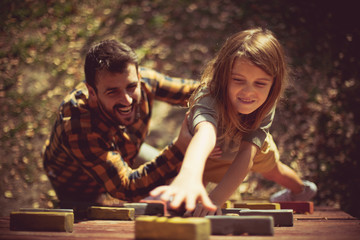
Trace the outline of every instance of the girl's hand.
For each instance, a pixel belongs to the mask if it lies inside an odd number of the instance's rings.
[[[192,212],[195,208],[197,201],[201,201],[203,204],[203,208],[209,211],[216,211],[216,207],[211,201],[204,187],[201,183],[195,183],[191,181],[184,179],[175,178],[175,180],[168,186],[162,186],[158,187],[150,192],[150,196],[160,198],[161,200],[170,202],[170,207],[175,209],[179,208],[182,203],[185,203],[186,210]]]
[[[218,206],[215,211],[205,209],[201,202],[196,205],[195,211],[194,212],[190,212],[190,211],[185,212],[184,216],[187,217],[192,217],[190,216],[197,217],[202,217],[210,215],[222,215],[221,207]]]

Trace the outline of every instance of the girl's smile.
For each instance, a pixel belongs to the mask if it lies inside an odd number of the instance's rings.
[[[230,102],[234,110],[239,113],[244,114],[249,114],[253,112],[261,106],[266,100],[269,94],[271,87],[273,83],[273,77],[269,75],[260,68],[249,61],[241,58],[237,58],[234,63],[229,81],[228,88],[228,94]]]

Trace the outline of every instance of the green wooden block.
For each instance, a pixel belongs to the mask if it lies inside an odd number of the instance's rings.
[[[279,203],[235,203],[234,206],[234,208],[242,208],[255,209],[262,210],[269,209],[280,210],[281,208]]]
[[[242,210],[238,212],[240,216],[272,216],[274,220],[274,225],[277,226],[293,226],[293,211],[291,210]]]
[[[210,221],[205,218],[198,218],[194,217],[186,218],[177,217],[169,218],[165,217],[147,216],[138,216],[135,221],[135,239],[153,239],[166,240],[170,239],[175,240],[209,240],[211,232],[211,228]]]
[[[72,232],[73,230],[74,218],[74,214],[70,212],[26,212],[12,212],[10,215],[10,230],[19,231],[51,231]]]
[[[211,234],[216,235],[241,235],[245,234],[252,235],[274,235],[274,224],[272,216],[226,216],[218,215],[216,216],[208,216],[204,217],[211,221]]]
[[[122,220],[129,221],[134,220],[135,210],[132,208],[112,207],[107,207],[93,206],[88,209],[88,218],[94,220]]]
[[[69,213],[73,213],[73,209],[54,209],[38,208],[20,208],[19,211],[22,212],[58,212]]]

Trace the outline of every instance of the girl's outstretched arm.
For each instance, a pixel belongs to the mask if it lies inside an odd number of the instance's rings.
[[[170,201],[170,206],[173,208],[177,208],[184,202],[186,205],[186,210],[191,211],[195,209],[197,201],[201,201],[204,208],[210,211],[216,211],[216,206],[211,201],[202,182],[203,174],[205,163],[209,155],[215,146],[216,140],[216,130],[214,125],[209,122],[201,122],[196,126],[194,135],[190,142],[185,154],[182,166],[178,175],[169,186],[162,186],[157,188],[150,192],[150,196],[157,197],[165,201]]]
[[[242,141],[239,151],[223,178],[216,187],[209,195],[209,196],[213,203],[219,207],[225,202],[242,182],[245,178],[250,170],[253,164],[253,160],[258,148],[253,143]],[[209,211],[199,204],[194,212],[194,216],[214,215],[215,211]]]

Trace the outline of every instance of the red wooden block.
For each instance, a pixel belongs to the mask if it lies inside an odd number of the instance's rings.
[[[312,214],[314,211],[314,207],[313,202],[309,201],[294,201],[292,202],[278,202],[280,205],[282,210],[283,209],[291,209],[295,212],[293,213],[302,214],[307,213]]]

